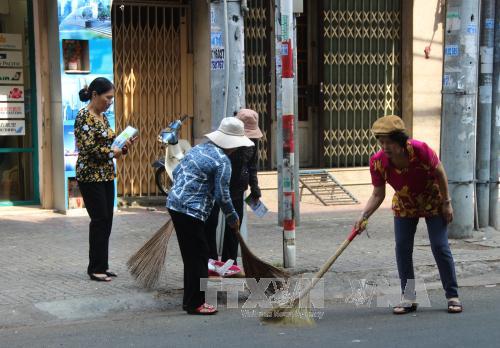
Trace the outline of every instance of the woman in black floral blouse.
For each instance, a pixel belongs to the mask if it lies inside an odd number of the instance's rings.
[[[92,81],[90,85],[79,92],[79,97],[82,102],[90,101],[88,105],[80,110],[75,120],[74,131],[79,153],[76,168],[76,177],[86,208],[91,220],[89,227],[89,242],[90,246],[88,267],[87,272],[91,279],[97,281],[110,281],[116,274],[109,270],[108,255],[109,239],[112,227],[114,203],[114,183],[115,173],[113,159],[126,154],[128,147],[134,142],[129,140],[123,149],[111,148],[115,135],[104,112],[112,105],[114,94],[114,85],[105,78],[99,77]]]

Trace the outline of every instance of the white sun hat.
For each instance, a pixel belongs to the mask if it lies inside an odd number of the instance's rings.
[[[238,119],[234,117],[227,117],[222,120],[220,126],[216,131],[206,134],[205,136],[214,143],[221,148],[225,149],[229,149],[241,147],[247,147],[254,146],[254,144],[249,138],[245,136],[244,123]]]

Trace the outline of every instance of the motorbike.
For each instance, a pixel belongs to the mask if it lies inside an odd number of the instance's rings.
[[[171,122],[166,128],[161,131],[157,138],[160,143],[165,155],[159,158],[152,163],[152,167],[155,168],[155,182],[159,190],[163,195],[167,195],[173,183],[173,171],[186,154],[191,148],[189,141],[178,138],[178,133],[182,125],[188,117],[188,115],[184,115],[181,119]]]

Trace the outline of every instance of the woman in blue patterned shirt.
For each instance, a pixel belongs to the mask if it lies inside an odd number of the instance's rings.
[[[217,131],[205,135],[211,141],[196,146],[190,150],[175,169],[173,173],[174,183],[167,200],[167,206],[175,228],[184,265],[184,285],[183,308],[190,314],[208,315],[217,313],[216,308],[205,303],[205,293],[200,290],[200,279],[208,277],[208,257],[209,249],[205,231],[205,222],[211,211],[215,200],[225,214],[227,223],[234,229],[239,228],[239,219],[231,200],[229,190],[229,184],[231,176],[231,164],[227,155],[242,146],[254,146],[253,142],[245,136],[243,122],[233,117],[223,119]]]

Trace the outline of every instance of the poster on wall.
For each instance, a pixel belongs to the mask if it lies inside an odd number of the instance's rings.
[[[25,107],[24,103],[18,103],[0,102],[0,119],[21,119],[25,118]]]
[[[22,36],[23,35],[19,34],[0,33],[0,49],[19,50],[23,49],[22,48]]]
[[[15,85],[22,84],[24,83],[23,76],[23,70],[21,69],[11,69],[3,68],[1,69],[0,70],[0,84],[4,85],[8,84],[9,85]]]
[[[73,125],[64,125],[64,156],[65,171],[69,171],[72,172],[76,170],[76,163],[78,155],[78,152],[74,135],[74,129]]]
[[[106,38],[111,39],[112,34],[111,19],[111,0],[89,0],[85,1],[63,0],[58,0],[58,7],[59,29],[62,38],[88,40],[102,38]]]
[[[24,86],[0,86],[0,102],[23,102],[24,100]]]
[[[25,120],[0,120],[0,136],[21,136],[25,135]]]

